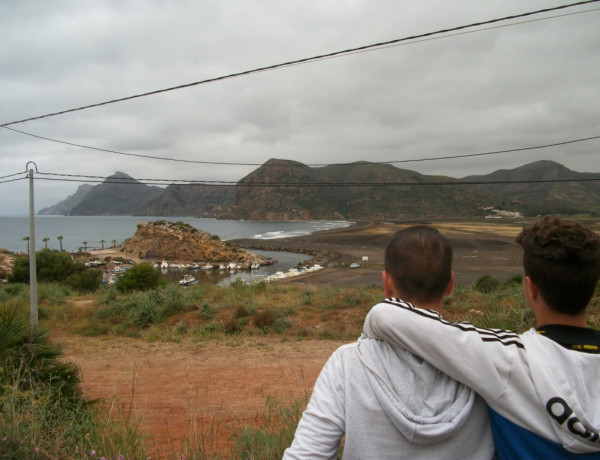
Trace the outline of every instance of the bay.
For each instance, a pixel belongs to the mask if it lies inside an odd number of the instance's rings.
[[[218,236],[223,241],[242,238],[271,239],[305,235],[324,230],[347,227],[352,223],[344,221],[251,221],[223,220],[183,216],[179,217],[169,216],[165,217],[133,216],[35,216],[35,245],[36,251],[46,247],[57,250],[61,247],[57,236],[62,236],[62,249],[69,252],[75,252],[86,247],[88,251],[105,247],[122,244],[124,240],[131,237],[135,234],[138,223],[151,221],[164,220],[172,222],[185,222],[198,229]],[[21,216],[0,216],[0,247],[13,252],[27,252],[27,242],[23,238],[29,236],[29,218]],[[251,273],[238,272],[235,276],[228,276],[229,280],[241,277],[247,280],[251,278],[270,275],[276,271],[284,271],[307,259],[307,255],[275,251],[256,251],[279,262]]]

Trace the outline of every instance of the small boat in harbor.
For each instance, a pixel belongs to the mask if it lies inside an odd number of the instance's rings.
[[[185,274],[187,275],[183,275],[181,280],[177,283],[181,286],[188,286],[196,284],[199,282],[194,276],[190,274]]]

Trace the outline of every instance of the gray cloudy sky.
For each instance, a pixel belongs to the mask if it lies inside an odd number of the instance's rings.
[[[600,2],[516,21],[567,16],[415,43],[251,75],[10,126],[35,135],[128,153],[203,161],[263,163],[270,158],[284,158],[312,164],[360,161],[390,161],[467,154],[534,146],[600,135]],[[24,0],[0,3],[0,124],[288,61],[569,3],[544,0],[464,0],[456,3],[443,0],[208,0],[188,1],[108,0],[91,2]],[[0,177],[25,170],[27,161],[34,161],[41,173],[109,176],[119,169],[133,177],[190,180],[239,180],[256,167],[177,163],[105,153],[44,141],[0,128]],[[553,148],[472,158],[396,164],[401,168],[456,177],[487,173],[543,159],[553,160],[579,172],[600,172],[599,139]],[[27,214],[29,184],[23,180],[0,184],[0,215]],[[36,181],[36,210],[57,202],[76,191],[79,182]]]

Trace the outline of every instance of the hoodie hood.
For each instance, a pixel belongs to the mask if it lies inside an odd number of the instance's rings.
[[[452,379],[408,351],[396,348],[383,341],[360,337],[356,350],[367,374],[369,383],[381,406],[394,425],[414,444],[427,444],[439,442],[453,435],[466,421],[471,414],[475,400],[475,392]]]

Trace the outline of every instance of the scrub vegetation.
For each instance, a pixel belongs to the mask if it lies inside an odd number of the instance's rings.
[[[198,285],[184,288],[171,284],[159,284],[149,287],[120,289],[117,285],[103,286],[91,293],[74,287],[68,280],[70,273],[63,282],[42,282],[38,290],[40,325],[31,332],[28,319],[29,286],[15,282],[0,288],[0,458],[42,459],[144,459],[154,454],[145,450],[146,433],[139,431],[139,421],[120,409],[124,406],[113,400],[89,401],[81,387],[78,368],[62,359],[61,350],[51,341],[52,333],[71,336],[128,337],[146,341],[182,342],[197,346],[208,341],[229,341],[234,337],[271,335],[282,340],[354,340],[360,335],[365,314],[383,296],[379,286],[345,287],[234,283],[228,286]],[[281,458],[282,451],[290,444],[295,428],[309,395],[290,402],[265,395],[265,408],[251,424],[231,421],[229,451],[215,450],[211,437],[216,436],[217,425],[199,427],[169,458],[175,459],[242,458]],[[445,317],[451,321],[468,321],[478,326],[509,329],[521,332],[532,326],[534,319],[523,298],[520,277],[500,281],[485,274],[469,287],[457,287],[445,303]],[[600,288],[597,288],[589,310],[589,327],[600,328]]]

